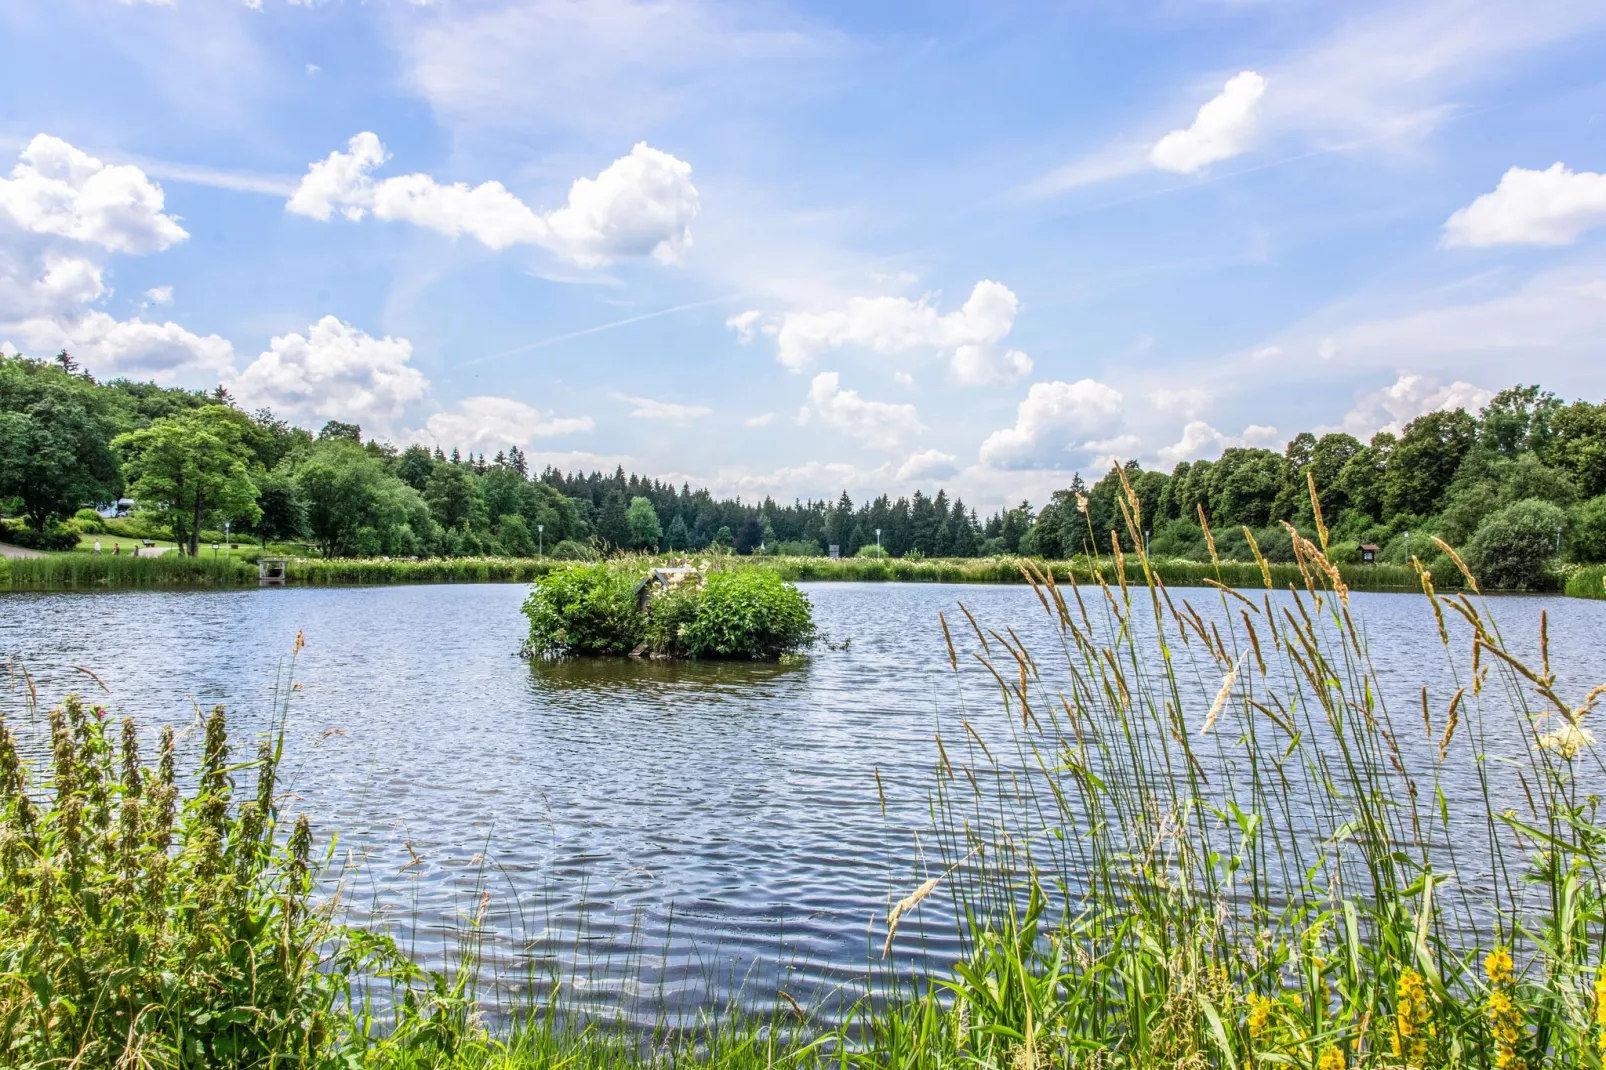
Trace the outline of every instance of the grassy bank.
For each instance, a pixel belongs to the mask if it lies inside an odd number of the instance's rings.
[[[51,772],[25,772],[0,732],[0,1047],[15,1066],[75,1065],[504,1068],[629,1066],[1123,1068],[1366,1070],[1600,1070],[1606,1049],[1606,827],[1593,792],[1606,772],[1589,727],[1606,688],[1553,661],[1543,621],[1530,660],[1508,645],[1483,601],[1418,583],[1433,609],[1420,645],[1440,653],[1420,668],[1421,698],[1399,664],[1378,676],[1341,573],[1302,540],[1300,582],[1293,591],[1197,592],[1189,599],[1158,587],[1064,588],[1043,572],[1029,576],[1054,640],[1028,652],[1009,621],[977,620],[961,606],[942,620],[950,671],[997,685],[995,709],[950,704],[934,741],[920,866],[896,878],[874,935],[897,964],[867,963],[840,1025],[776,992],[774,1017],[754,1019],[711,1004],[678,1028],[645,1035],[573,1012],[560,979],[494,1035],[476,1017],[471,970],[433,977],[411,966],[381,933],[346,928],[312,894],[313,830],[278,809],[290,796],[274,788],[282,733],[245,758],[231,752],[221,709],[206,719],[199,776],[176,777],[170,732],[154,768],[142,764],[135,732],[72,700],[54,713]],[[910,918],[937,898],[953,907],[963,951],[953,970],[908,974],[922,941]],[[394,1013],[380,1014],[360,997],[363,977],[394,986]],[[472,966],[490,900],[462,925],[463,960]]]
[[[1565,592],[1568,596],[1592,599],[1606,599],[1606,566],[1591,566],[1579,570],[1569,576],[1565,586]]]
[[[170,553],[155,557],[136,557],[128,555],[65,553],[33,558],[9,558],[0,569],[0,585],[13,590],[188,588],[234,587],[257,584],[257,566],[235,559],[204,557],[186,558]]]
[[[170,553],[154,558],[73,553],[12,561],[10,573],[0,572],[0,585],[16,589],[249,586],[256,583],[256,568],[241,558],[183,558]],[[476,557],[416,560],[291,558],[288,568],[288,583],[307,586],[460,583],[526,583],[574,563],[546,558]],[[787,582],[816,581],[939,583],[1025,583],[1021,558],[949,559],[831,559],[820,557],[737,557],[725,555],[706,558],[727,568],[775,570]],[[1257,563],[1223,562],[1219,565],[1177,560],[1154,560],[1150,565],[1163,582],[1172,587],[1205,586],[1212,580],[1236,587],[1260,586],[1265,578]],[[1412,569],[1398,566],[1342,566],[1343,581],[1356,590],[1420,590],[1420,582]],[[1034,564],[1060,582],[1118,582],[1116,562],[1109,558]],[[1279,589],[1304,583],[1298,564],[1268,564],[1272,582]],[[631,555],[612,559],[620,569],[642,570],[669,559],[659,555]],[[1143,583],[1143,566],[1134,558],[1126,559],[1125,570],[1128,584]],[[1451,575],[1440,580],[1456,586],[1460,576]]]

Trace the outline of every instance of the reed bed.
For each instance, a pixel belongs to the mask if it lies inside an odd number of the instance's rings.
[[[234,587],[257,583],[257,567],[233,558],[183,557],[172,554],[150,557],[123,555],[71,553],[8,559],[0,573],[0,584],[14,590],[28,590],[116,588]]]
[[[1564,590],[1568,596],[1592,599],[1606,599],[1606,566],[1591,566],[1579,570],[1571,574],[1567,579]]]
[[[573,563],[547,558],[464,557],[415,560],[294,558],[287,567],[288,583],[299,585],[426,584],[445,583],[525,583]]]

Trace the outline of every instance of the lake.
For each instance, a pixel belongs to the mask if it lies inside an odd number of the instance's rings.
[[[485,993],[499,999],[554,965],[587,1001],[635,1014],[660,1002],[684,1006],[733,994],[767,1008],[777,987],[816,1003],[862,976],[883,936],[887,907],[918,883],[937,730],[952,739],[962,705],[983,734],[1004,731],[995,682],[974,660],[951,671],[937,612],[947,610],[962,657],[978,644],[954,606],[962,600],[985,626],[1010,627],[1047,663],[1059,638],[1029,587],[845,584],[804,584],[830,644],[801,666],[594,661],[533,665],[516,654],[525,629],[522,586],[493,585],[0,595],[0,650],[29,671],[45,703],[75,689],[137,719],[150,735],[161,722],[193,725],[196,707],[227,706],[239,755],[270,718],[274,686],[300,629],[308,643],[295,668],[285,765],[286,809],[311,814],[322,845],[338,831],[339,892],[357,923],[385,922],[421,961],[436,966],[455,955],[461,926],[490,892]],[[1431,609],[1419,595],[1354,594],[1387,693],[1410,718],[1422,683],[1442,690],[1445,677]],[[1606,602],[1513,596],[1496,601],[1497,616],[1516,649],[1534,650],[1540,610],[1550,615],[1551,655],[1567,693],[1606,680]],[[924,954],[946,961],[958,948],[952,919],[935,896],[900,933],[898,969]],[[25,715],[16,678],[4,709],[29,758],[44,754],[44,719]],[[1185,592],[1207,616],[1224,614],[1218,594]],[[110,696],[74,666],[94,670]]]

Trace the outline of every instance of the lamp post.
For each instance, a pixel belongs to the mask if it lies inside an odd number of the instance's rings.
[[[882,556],[881,537],[882,533],[882,529],[876,529],[877,545],[877,556],[879,560]]]
[[[544,557],[544,524],[538,523],[538,556]]]
[[[229,546],[230,540],[229,536],[231,524],[231,520],[226,520],[224,524],[224,542],[225,546],[224,553],[226,560],[229,556]]]

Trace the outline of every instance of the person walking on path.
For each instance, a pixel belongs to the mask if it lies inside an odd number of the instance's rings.
[[[97,555],[101,554],[102,550],[101,540],[97,539],[94,544],[93,552]]]

